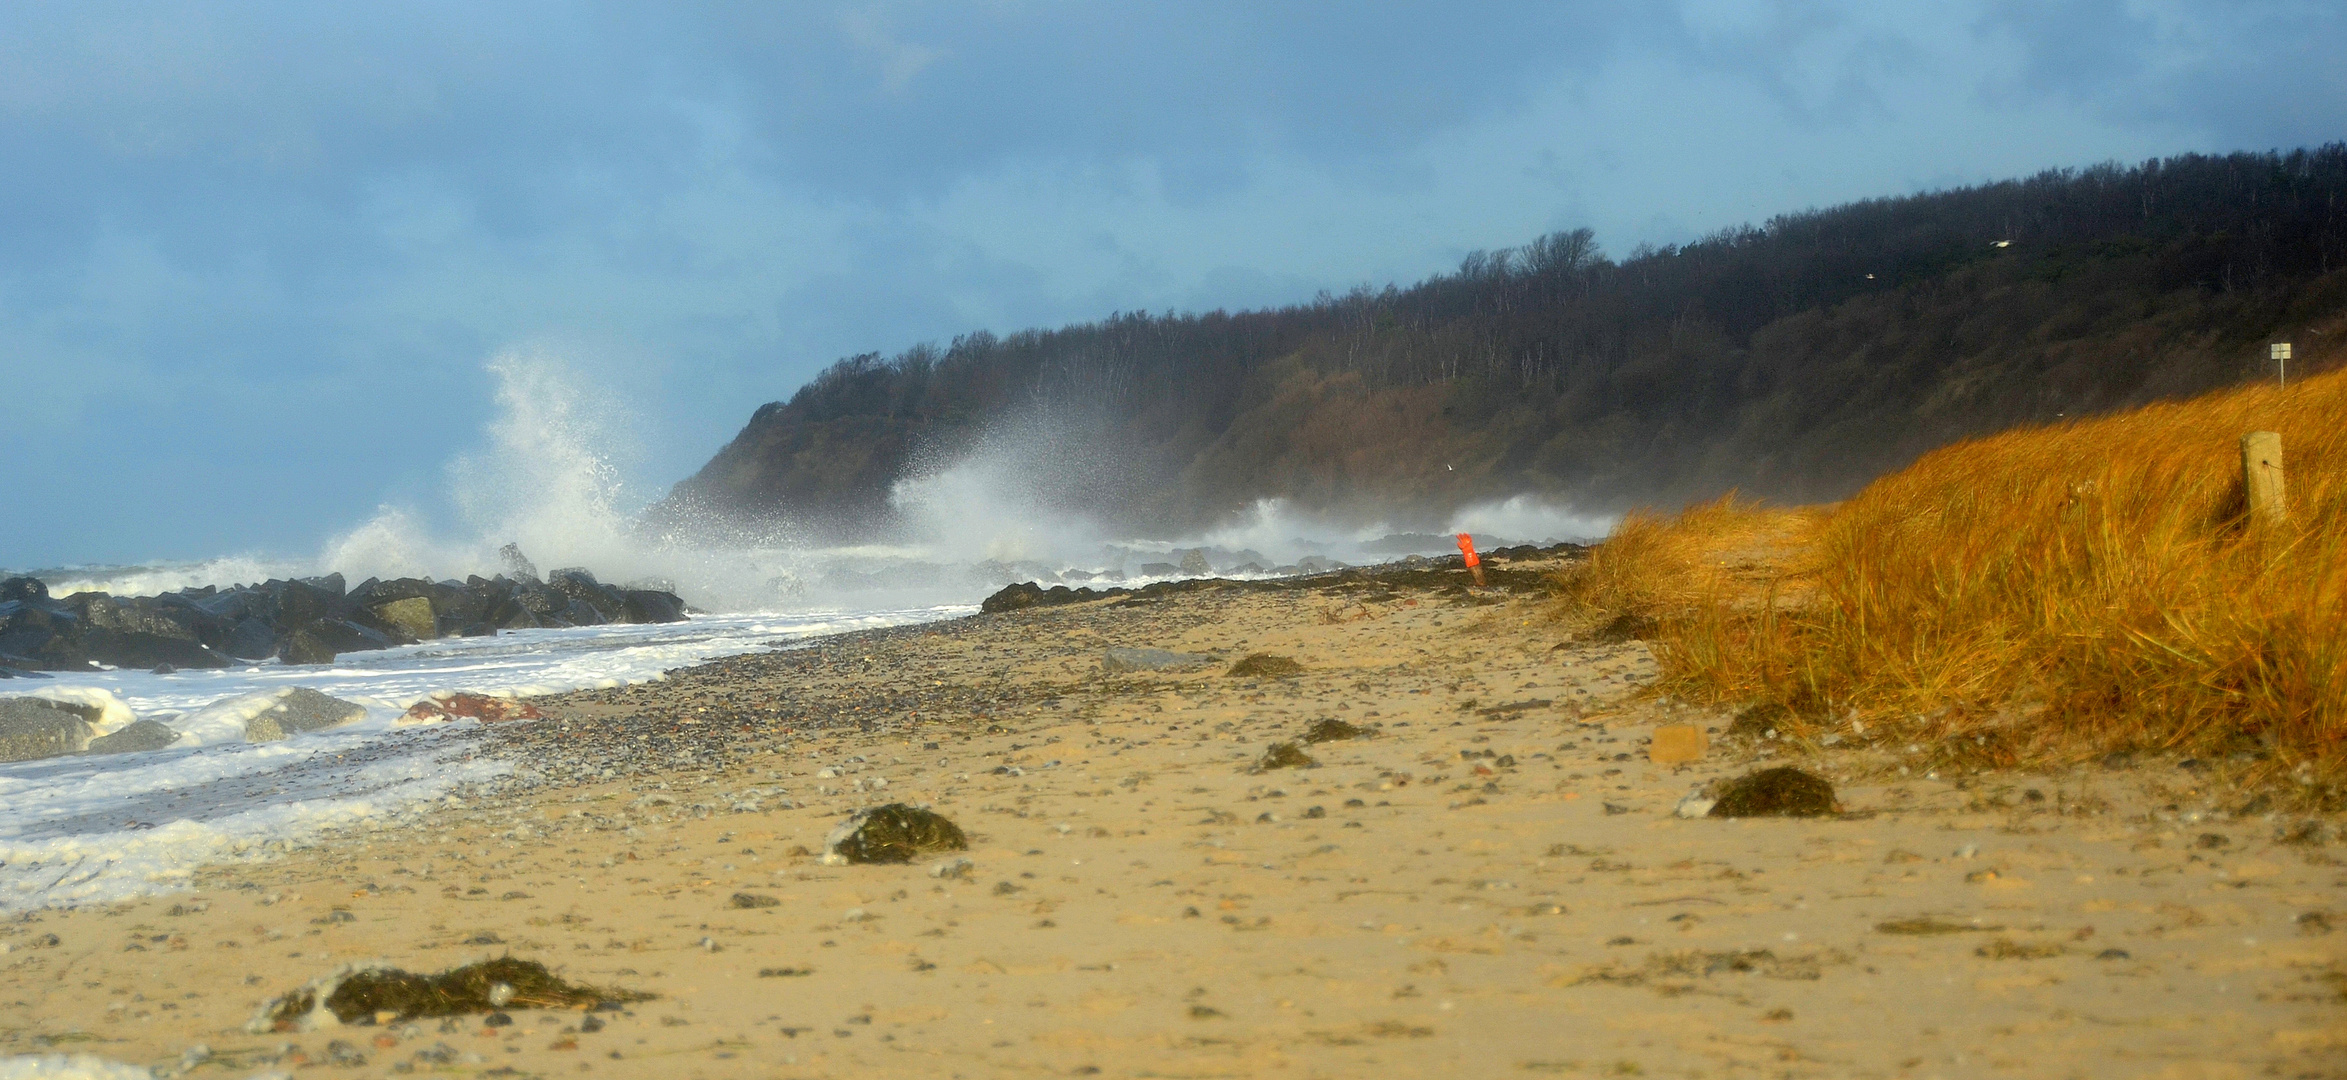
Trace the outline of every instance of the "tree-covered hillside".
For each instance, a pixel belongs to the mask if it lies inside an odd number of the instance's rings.
[[[1196,528],[1273,495],[1334,516],[1416,510],[1431,516],[1479,500],[1532,492],[1592,510],[1681,501],[1732,489],[1784,501],[1832,500],[1927,449],[1973,434],[2103,410],[2271,374],[2266,342],[2290,336],[2305,370],[2339,361],[2347,331],[2347,143],[2285,154],[2198,156],[2050,172],[2026,179],[1804,212],[1612,262],[1579,230],[1467,258],[1455,274],[1263,312],[1113,315],[1100,322],[1000,336],[982,332],[887,359],[871,353],[839,362],[786,400],[761,406],[735,440],[671,494],[666,518],[861,524],[886,516],[892,483],[992,439],[1025,455],[1058,501],[1101,522],[1165,532]]]

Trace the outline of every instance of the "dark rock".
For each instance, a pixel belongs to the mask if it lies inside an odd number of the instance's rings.
[[[686,619],[684,602],[672,592],[647,589],[629,589],[622,592],[622,621],[643,624],[680,622]]]
[[[63,704],[41,698],[0,698],[0,762],[27,761],[81,752],[89,745],[93,734],[92,724],[80,711]]]
[[[779,898],[769,895],[741,892],[737,892],[730,897],[730,906],[740,909],[754,909],[780,906]]]
[[[151,668],[166,664],[183,669],[210,669],[230,666],[229,659],[188,638],[139,632],[92,629],[84,633],[76,645],[82,656],[89,660],[125,669]]]
[[[248,616],[234,626],[222,651],[229,656],[246,660],[261,660],[276,654],[279,647],[276,632],[265,619]]]
[[[500,548],[498,554],[509,575],[520,582],[537,583],[539,574],[534,564],[522,552],[517,543],[510,542]]]
[[[340,620],[348,610],[348,605],[340,589],[340,580],[337,574],[332,581],[333,589],[310,583],[318,579],[299,581],[272,581],[261,587],[276,603],[278,610],[271,620],[281,628],[301,627],[321,620]]]
[[[1214,572],[1203,549],[1190,549],[1180,555],[1179,568],[1180,572],[1196,577],[1206,576]]]
[[[1706,816],[1722,818],[1773,816],[1811,817],[1832,815],[1838,810],[1832,785],[1826,780],[1795,768],[1781,767],[1759,771],[1728,782]]]
[[[928,809],[897,803],[856,812],[836,827],[827,839],[823,861],[828,864],[906,863],[930,854],[968,849],[966,834],[954,822]]]
[[[1050,607],[1128,595],[1131,591],[1121,588],[1095,590],[1088,587],[1076,588],[1060,585],[1045,589],[1033,581],[1008,585],[982,602],[981,609],[984,613],[995,614],[1035,607]]]
[[[166,748],[180,738],[180,733],[166,725],[153,720],[139,720],[113,733],[92,739],[87,743],[85,752],[91,754],[108,754],[149,751]]]
[[[278,658],[284,663],[290,665],[320,665],[331,664],[337,654],[326,637],[304,628],[289,635],[281,643]]]
[[[50,600],[50,595],[44,582],[28,576],[18,576],[0,580],[0,602],[16,601],[21,602]]]
[[[568,620],[581,625],[595,625],[613,621],[619,617],[623,603],[619,591],[603,585],[587,569],[574,567],[555,570],[547,578],[547,586],[569,600],[572,612],[592,612],[583,619],[578,615],[565,615]]]
[[[1138,573],[1143,576],[1160,577],[1166,577],[1182,573],[1183,569],[1180,565],[1160,562],[1143,563],[1138,569]]]
[[[1303,666],[1292,658],[1264,653],[1256,653],[1248,656],[1233,665],[1225,675],[1232,677],[1274,678],[1296,675],[1303,671]]]
[[[321,619],[298,628],[285,638],[280,659],[289,664],[329,664],[339,653],[385,649],[400,643],[373,628],[347,620]]]
[[[278,701],[265,710],[245,720],[245,738],[250,742],[278,741],[294,734],[330,728],[353,722],[365,716],[365,707],[306,688],[295,687],[285,691]]]

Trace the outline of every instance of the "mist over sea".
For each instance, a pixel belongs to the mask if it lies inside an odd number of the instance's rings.
[[[1199,573],[1252,577],[1450,552],[1457,531],[1488,545],[1601,536],[1611,523],[1521,498],[1462,508],[1437,531],[1318,519],[1266,498],[1235,519],[1191,537],[1138,538],[1056,508],[1054,469],[1081,470],[1081,455],[1040,469],[1024,432],[1002,432],[972,453],[899,482],[889,496],[895,520],[862,543],[805,544],[786,526],[747,536],[739,529],[643,529],[637,521],[650,495],[626,486],[608,443],[630,429],[625,411],[550,353],[514,351],[490,361],[500,407],[481,451],[456,457],[445,470],[458,527],[426,507],[390,505],[307,556],[241,553],[200,560],[2,570],[41,578],[55,597],[89,590],[129,597],[339,573],[352,585],[369,578],[458,579],[507,571],[500,549],[512,544],[540,569],[584,567],[608,583],[673,590],[693,608],[685,623],[515,630],[339,656],[331,666],[293,666],[270,660],[205,671],[80,670],[0,682],[0,696],[46,694],[108,700],[182,732],[166,750],[0,763],[0,911],[111,900],[185,885],[195,867],[312,841],[327,829],[395,825],[465,784],[507,776],[518,764],[471,757],[449,725],[399,726],[404,709],[438,691],[528,695],[647,681],[680,666],[842,632],[970,615],[981,598],[1012,581],[1127,586]],[[363,721],[270,743],[246,743],[218,723],[218,702],[299,686],[364,706]]]

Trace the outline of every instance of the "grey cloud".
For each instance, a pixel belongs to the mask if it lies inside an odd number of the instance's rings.
[[[2316,3],[2154,8],[2085,3],[1902,8],[1854,3],[1093,3],[1002,0],[975,4],[17,4],[0,7],[0,369],[15,394],[0,395],[0,508],[14,515],[0,563],[203,554],[254,545],[301,552],[366,515],[384,493],[422,488],[490,415],[487,356],[520,341],[580,342],[581,369],[643,407],[650,449],[638,487],[655,489],[697,465],[750,411],[840,355],[1135,310],[1279,303],[1446,268],[1464,251],[1589,223],[1617,253],[1798,206],[2120,155],[2322,141],[2347,129],[2340,12]]]

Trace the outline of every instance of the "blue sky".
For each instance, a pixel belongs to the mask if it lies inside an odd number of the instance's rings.
[[[549,359],[609,409],[601,432],[634,499],[650,498],[703,462],[751,413],[841,355],[1128,311],[1258,306],[1443,271],[1467,251],[1587,224],[1614,255],[1797,209],[2114,159],[2307,145],[2347,136],[2347,11],[2336,2],[1536,3],[1120,4],[1003,0],[942,4],[115,4],[84,0],[0,6],[0,521],[0,566],[313,551],[390,503],[456,528],[450,464],[481,452],[498,414],[490,360],[511,350]]]

